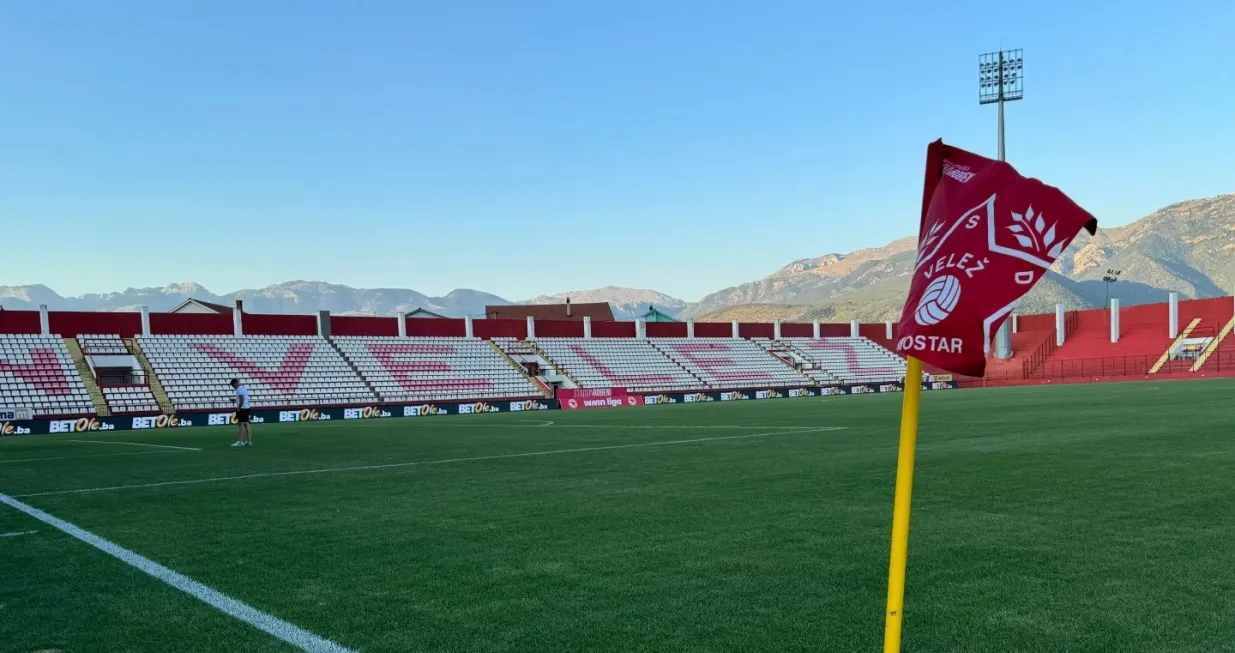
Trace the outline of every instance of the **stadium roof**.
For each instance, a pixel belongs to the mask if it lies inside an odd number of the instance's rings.
[[[649,310],[639,318],[647,322],[663,322],[678,323],[682,321],[660,311],[653,306],[649,306]]]
[[[446,316],[426,310],[426,309],[419,307],[404,314],[405,317],[427,319],[445,319]]]
[[[486,306],[485,312],[487,319],[525,319],[530,316],[537,320],[583,321],[584,317],[590,317],[592,321],[615,321],[610,305],[606,302],[593,303],[528,305],[514,305]]]
[[[189,298],[168,312],[173,313],[195,312],[199,313],[203,312],[225,314],[232,314],[234,309],[230,306]]]

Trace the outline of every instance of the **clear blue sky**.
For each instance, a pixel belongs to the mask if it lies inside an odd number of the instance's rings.
[[[761,277],[796,258],[875,245],[915,233],[925,145],[935,138],[994,155],[996,110],[976,104],[977,54],[1001,48],[1026,49],[1026,100],[1008,106],[1008,158],[1024,171],[1061,187],[1108,225],[1123,224],[1172,201],[1235,191],[1234,3],[1224,0],[1188,2],[735,2],[652,0],[468,1],[212,0],[208,2],[50,0],[4,3],[0,8],[0,284],[44,283],[66,295],[193,280],[219,293],[292,279],[413,288],[433,295],[466,286],[513,298],[610,284],[652,288],[691,300],[725,286]]]

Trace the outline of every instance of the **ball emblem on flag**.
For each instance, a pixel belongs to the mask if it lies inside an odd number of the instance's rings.
[[[944,275],[931,281],[920,300],[916,309],[915,316],[916,322],[923,326],[929,326],[937,324],[947,318],[956,307],[961,293],[961,285],[959,279],[952,275]]]

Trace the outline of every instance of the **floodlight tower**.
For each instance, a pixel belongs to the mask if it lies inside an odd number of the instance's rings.
[[[1006,161],[1004,103],[1023,99],[1023,53],[1021,49],[1014,49],[982,54],[979,59],[979,105],[998,104],[997,148],[998,161]],[[995,351],[996,358],[1005,359],[1012,357],[1011,340],[1011,320],[1004,322],[996,334]]]
[[[1122,272],[1121,270],[1113,269],[1108,269],[1102,280],[1105,284],[1106,289],[1104,307],[1110,307],[1110,288],[1112,284],[1117,282]]]

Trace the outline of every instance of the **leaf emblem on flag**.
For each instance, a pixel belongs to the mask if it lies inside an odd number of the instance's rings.
[[[1038,253],[1045,251],[1048,258],[1055,259],[1060,255],[1066,243],[1061,240],[1056,243],[1056,224],[1051,224],[1048,228],[1045,219],[1041,213],[1036,214],[1031,204],[1025,213],[1012,212],[1012,220],[1017,223],[1006,227],[1009,231],[1013,232],[1018,243],[1023,247]]]
[[[932,244],[939,239],[944,222],[940,220],[934,223],[923,241],[918,244],[918,262],[924,257]]]

